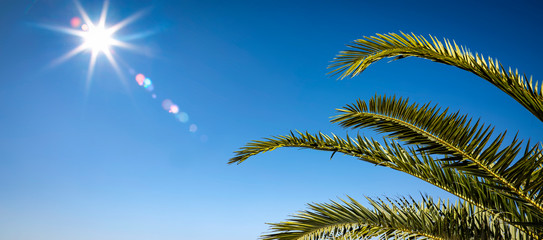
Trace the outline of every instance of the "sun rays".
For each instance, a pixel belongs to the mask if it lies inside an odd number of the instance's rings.
[[[102,54],[105,56],[118,75],[123,78],[117,62],[115,59],[113,49],[117,47],[134,50],[136,48],[131,44],[118,40],[115,35],[122,28],[138,19],[143,15],[144,11],[140,11],[113,25],[107,26],[106,21],[109,5],[109,1],[105,0],[103,4],[100,16],[98,22],[93,22],[87,13],[78,1],[74,1],[81,17],[74,17],[70,22],[72,28],[53,26],[43,26],[49,29],[59,32],[79,37],[81,38],[82,43],[76,47],[55,60],[50,65],[58,65],[81,53],[90,53],[90,57],[88,67],[86,85],[88,89],[91,82],[98,56]]]

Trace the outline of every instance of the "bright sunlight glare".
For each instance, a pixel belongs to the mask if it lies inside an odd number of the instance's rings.
[[[76,36],[82,38],[82,43],[78,46],[57,59],[53,61],[51,65],[56,65],[66,61],[74,56],[84,52],[90,52],[90,59],[87,74],[87,90],[91,81],[95,65],[99,55],[103,53],[122,80],[122,75],[116,60],[115,61],[113,48],[118,47],[127,49],[136,50],[135,46],[123,41],[118,40],[113,37],[115,33],[127,25],[135,21],[143,15],[146,11],[141,11],[132,15],[125,19],[106,28],[106,21],[109,3],[109,0],[104,0],[102,10],[99,18],[97,22],[93,22],[81,5],[78,0],[74,0],[81,17],[73,17],[70,21],[71,29],[69,28],[46,25],[40,25],[46,28],[60,32]]]
[[[83,36],[85,46],[90,49],[94,52],[107,52],[112,44],[114,40],[111,33],[105,27],[101,26],[96,26],[90,28]]]

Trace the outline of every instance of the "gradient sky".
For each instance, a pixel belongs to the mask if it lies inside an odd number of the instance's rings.
[[[44,25],[70,28],[70,19],[80,14],[72,0],[3,0],[0,6],[0,240],[37,240],[254,239],[267,230],[266,222],[277,222],[304,208],[306,203],[336,200],[347,195],[362,200],[364,196],[418,196],[420,192],[439,197],[451,197],[442,191],[407,175],[338,155],[330,160],[330,153],[305,150],[283,149],[257,156],[238,166],[226,165],[233,152],[250,140],[286,133],[291,130],[344,134],[345,130],[328,123],[336,108],[378,94],[404,96],[422,104],[429,101],[462,112],[533,141],[542,141],[541,123],[520,105],[485,81],[455,68],[418,59],[376,63],[359,77],[340,81],[326,76],[328,62],[351,41],[366,35],[401,31],[450,38],[474,51],[498,58],[504,64],[541,80],[543,5],[538,1],[487,1],[462,2],[442,1],[233,1],[135,1],[111,0],[107,22],[109,26],[143,10],[147,13],[118,32],[118,38],[139,46],[134,50],[114,48],[121,75],[117,74],[104,55],[99,55],[90,85],[86,82],[90,53],[84,52],[60,64],[51,65],[54,60],[81,44],[81,38],[50,30]],[[190,116],[188,122],[182,123],[160,106],[163,99],[169,99]],[[98,20],[102,1],[80,1],[92,20]],[[134,73],[143,73],[153,81],[154,89],[151,94],[134,81]],[[377,136],[369,130],[362,130],[364,136]],[[197,131],[188,131],[192,123],[197,126]]]

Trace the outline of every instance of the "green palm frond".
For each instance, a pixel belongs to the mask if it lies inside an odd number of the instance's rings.
[[[377,34],[377,36],[366,37],[356,40],[349,46],[351,50],[343,51],[338,54],[329,68],[332,68],[331,74],[341,74],[339,78],[353,77],[361,73],[371,64],[384,58],[393,57],[397,57],[395,59],[411,56],[419,57],[454,66],[471,72],[488,81],[512,97],[543,122],[543,85],[522,74],[518,74],[518,70],[505,69],[499,61],[489,57],[487,61],[482,55],[478,54],[473,55],[468,49],[455,43],[445,39],[443,43],[435,37],[430,36],[430,42],[422,36],[418,36],[414,34],[409,35],[404,33],[398,34],[391,33],[389,34]]]
[[[493,189],[512,197],[519,198],[518,201],[535,210],[543,217],[543,174],[540,170],[543,165],[540,147],[527,144],[522,154],[522,142],[515,138],[510,145],[502,144],[506,133],[500,133],[495,139],[491,141],[493,129],[489,126],[480,125],[478,120],[472,125],[472,119],[458,113],[449,113],[445,110],[441,111],[437,106],[409,104],[408,100],[375,96],[367,102],[358,100],[356,104],[350,105],[338,110],[341,114],[335,117],[332,121],[344,127],[359,128],[368,127],[386,134],[390,137],[401,140],[419,146],[421,151],[433,154],[443,155],[447,163],[445,167],[452,167],[479,177],[485,178]]]
[[[289,135],[267,138],[261,141],[252,141],[236,152],[236,156],[229,161],[230,164],[243,162],[254,155],[284,147],[290,147],[319,150],[342,153],[376,165],[385,166],[411,175],[445,190],[479,207],[495,214],[501,214],[500,218],[510,222],[517,222],[518,228],[525,232],[535,234],[540,231],[532,226],[521,226],[521,223],[531,223],[539,221],[527,206],[520,205],[497,193],[487,184],[481,184],[481,180],[476,177],[459,172],[452,168],[443,168],[443,162],[437,161],[425,152],[421,152],[414,149],[406,149],[393,141],[383,145],[376,141],[359,136],[355,138],[341,138],[335,135],[330,136],[320,133],[314,135],[300,132],[296,136],[293,132]]]
[[[455,195],[464,200],[453,204],[445,203],[440,200],[436,203],[430,198],[424,198],[420,204],[408,199],[389,201],[368,199],[373,208],[369,210],[354,200],[321,204],[310,204],[310,209],[296,215],[289,221],[273,224],[270,232],[263,239],[367,239],[373,237],[387,239],[543,239],[543,145],[526,143],[516,137],[509,143],[505,143],[506,133],[494,134],[493,128],[458,112],[452,113],[429,104],[410,104],[408,100],[375,96],[367,102],[359,101],[338,110],[342,113],[331,120],[347,128],[371,128],[387,135],[383,143],[359,135],[355,138],[341,138],[334,135],[301,133],[267,138],[263,140],[250,142],[235,153],[229,164],[240,163],[255,155],[280,148],[289,147],[328,151],[334,154],[339,152],[373,164],[387,167],[407,173]],[[421,36],[394,33],[362,38],[355,41],[350,50],[341,52],[330,66],[332,74],[340,74],[340,78],[353,77],[361,73],[371,64],[384,58],[392,57],[396,60],[406,57],[414,56],[458,67],[473,73],[488,81],[515,99],[543,122],[543,85],[511,69],[506,70],[497,60],[477,54],[473,55],[468,49],[446,39],[443,43],[430,35],[430,41]]]
[[[297,131],[298,136],[291,131],[289,135],[284,135],[268,138],[264,138],[264,140],[256,140],[248,143],[246,146],[235,152],[236,156],[230,159],[228,163],[231,164],[235,163],[240,164],[252,156],[277,149],[283,147],[310,148],[309,149],[338,152],[363,159],[371,163],[388,166],[387,161],[384,161],[384,156],[378,156],[378,154],[370,155],[367,153],[378,153],[377,149],[382,147],[375,141],[359,136],[356,141],[350,138],[346,140],[335,135],[330,136],[320,133],[313,135],[309,133],[302,133]]]
[[[367,239],[371,237],[379,237],[383,239],[510,239],[514,236],[518,236],[517,239],[530,239],[530,237],[498,219],[493,215],[479,209],[467,203],[458,201],[454,204],[439,200],[435,203],[431,197],[423,197],[422,201],[418,203],[412,199],[403,198],[396,200],[367,198],[373,209],[368,209],[352,198],[347,201],[334,202],[321,204],[309,204],[309,209],[298,213],[293,218],[283,222],[271,224],[271,232],[261,237],[266,240],[303,240],[326,239]]]

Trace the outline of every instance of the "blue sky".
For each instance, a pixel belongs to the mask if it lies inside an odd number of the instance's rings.
[[[483,80],[454,68],[418,59],[376,63],[359,77],[338,81],[326,75],[328,62],[349,42],[362,36],[399,31],[450,38],[474,51],[498,58],[504,64],[541,80],[542,35],[543,7],[538,1],[523,1],[513,4],[508,1],[473,2],[398,1],[110,1],[107,24],[114,24],[140,11],[147,13],[121,30],[114,36],[137,46],[134,50],[114,48],[120,72],[120,77],[103,54],[98,56],[91,82],[86,84],[90,54],[86,51],[56,66],[51,63],[81,43],[81,38],[46,29],[44,25],[70,28],[70,19],[80,15],[73,1],[58,0],[8,1],[0,3],[0,190],[0,239],[34,240],[93,239],[254,239],[267,230],[265,223],[281,221],[311,202],[323,202],[348,195],[362,200],[364,196],[418,196],[420,192],[448,198],[446,193],[409,176],[338,155],[329,161],[330,153],[291,149],[283,149],[257,156],[238,166],[226,165],[233,152],[250,140],[286,133],[291,130],[344,134],[345,130],[328,123],[336,108],[378,94],[403,96],[422,103],[430,101],[470,115],[527,139],[540,142],[543,134],[540,122],[516,102]],[[181,122],[160,106],[164,99],[170,99],[189,115],[188,123]],[[102,6],[102,1],[80,1],[93,21],[98,19]],[[136,73],[142,73],[153,81],[154,91],[146,91],[134,79]],[[377,136],[369,130],[362,130],[364,136]],[[188,131],[193,123],[198,130]]]

